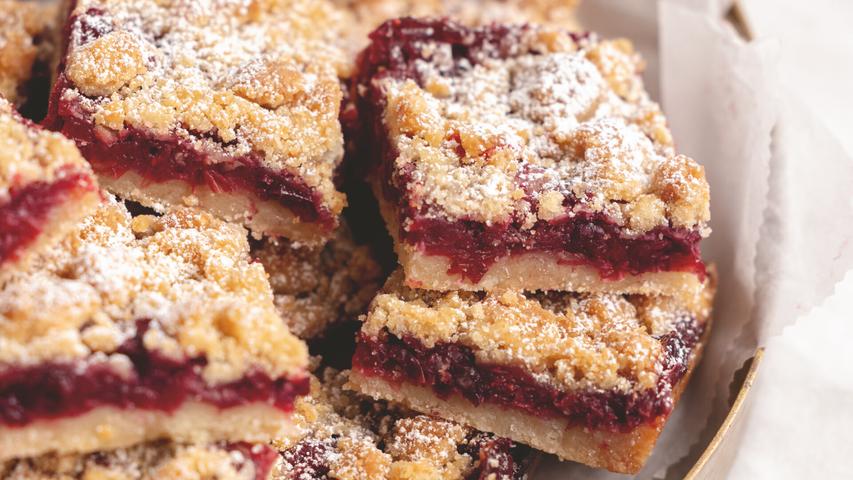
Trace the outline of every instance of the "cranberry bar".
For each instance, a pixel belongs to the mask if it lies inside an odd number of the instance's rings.
[[[252,254],[264,267],[268,273],[276,307],[292,332],[301,339],[308,339],[323,336],[328,328],[347,321],[353,321],[366,311],[368,305],[380,288],[385,277],[381,268],[367,246],[356,244],[344,223],[332,239],[321,247],[301,246],[283,239],[266,239],[253,245]]]
[[[300,400],[298,410],[306,426],[307,435],[294,445],[279,444],[283,460],[277,465],[275,479],[281,480],[369,479],[382,480],[442,479],[447,480],[481,479],[498,480],[519,480],[524,479],[533,456],[530,449],[506,439],[479,432],[453,422],[415,413],[395,405],[361,396],[342,388],[348,373],[328,369],[323,373],[324,381],[310,400]]]
[[[47,454],[39,457],[13,460],[0,465],[0,478],[7,480],[114,480],[204,480],[208,479],[225,480],[267,480],[279,454],[267,444],[232,444],[184,445],[162,442],[152,442],[123,449],[79,455]]]
[[[49,82],[49,65],[53,53],[55,6],[49,3],[34,2],[21,0],[0,0],[0,76],[0,96],[19,107],[24,106],[33,94],[41,93],[42,87],[46,90]]]
[[[185,208],[160,217],[142,216],[132,218],[122,204],[110,200],[57,247],[37,259],[31,272],[12,277],[0,293],[0,459],[38,455],[49,451],[82,453],[123,447],[164,437],[178,442],[265,441],[294,433],[290,419],[295,398],[309,392],[306,346],[289,332],[277,314],[263,267],[250,259],[246,231],[239,225],[224,223],[207,214]]]
[[[499,292],[495,293],[452,292],[446,293],[408,289],[402,285],[401,275],[395,274],[373,303],[357,340],[351,380],[362,393],[400,402],[422,412],[437,415],[532,446],[566,459],[629,474],[641,469],[698,360],[708,330],[708,317],[714,289],[710,279],[703,288],[682,297],[628,296],[605,294]]]
[[[372,44],[360,54],[357,76],[358,108],[370,131],[362,148],[370,179],[410,287],[440,290],[532,289],[626,293],[670,293],[700,285],[706,274],[698,242],[708,233],[709,191],[702,167],[689,158],[675,153],[663,113],[644,91],[640,75],[642,62],[627,41],[605,41],[592,34],[571,34],[545,27],[493,25],[471,29],[446,20],[401,19],[388,21],[371,35]]]
[[[176,0],[76,0],[66,24],[64,51],[45,124],[75,140],[108,190],[161,211],[170,205],[198,205],[224,219],[245,223],[255,234],[284,236],[303,242],[320,243],[332,235],[346,201],[332,180],[343,153],[343,140],[338,117],[342,95],[337,70],[345,68],[343,55],[332,46],[333,32],[324,26],[332,7],[322,2],[303,0],[223,0],[207,6]]]
[[[0,282],[14,270],[24,267],[33,253],[57,242],[84,216],[95,209],[100,200],[97,183],[90,168],[72,142],[55,133],[45,131],[21,118],[7,101],[0,98]]]

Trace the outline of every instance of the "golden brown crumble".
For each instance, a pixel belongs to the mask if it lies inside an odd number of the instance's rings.
[[[387,102],[383,118],[391,140],[398,152],[394,169],[407,172],[405,185],[399,185],[414,208],[431,207],[426,214],[466,219],[492,224],[521,218],[526,229],[534,226],[536,219],[547,221],[574,214],[572,209],[604,212],[631,232],[640,233],[665,225],[706,231],[705,225],[709,218],[709,190],[702,167],[689,158],[675,154],[666,121],[658,105],[649,99],[639,75],[644,65],[627,40],[600,40],[593,36],[575,41],[565,32],[542,27],[515,31],[519,38],[518,51],[504,59],[480,54],[472,64],[463,59],[453,76],[446,75],[454,59],[450,44],[424,41],[418,44],[422,52],[414,67],[420,82],[388,76],[380,80]]]
[[[90,167],[80,154],[73,142],[58,134],[46,131],[26,123],[17,114],[11,104],[0,98],[0,205],[9,200],[10,190],[21,187],[35,181],[52,182],[67,175],[81,172],[91,174]]]
[[[311,396],[297,400],[296,418],[307,432],[300,442],[316,445],[324,444],[328,449],[323,460],[330,468],[329,477],[338,480],[383,480],[442,479],[453,480],[466,478],[479,460],[460,452],[460,447],[471,439],[472,430],[456,423],[415,413],[396,405],[371,399],[347,389],[348,372],[326,368],[321,373],[322,381],[313,380]],[[284,461],[278,467],[277,478],[288,478],[287,473],[307,466],[296,459],[291,463]],[[292,441],[275,445],[283,451],[293,446]]]
[[[0,0],[0,39],[0,96],[19,106],[25,102],[25,85],[31,79],[36,61],[46,61],[50,53],[50,45],[46,38],[55,18],[55,5],[17,0]]]
[[[302,372],[307,364],[306,346],[289,332],[275,311],[267,278],[261,264],[251,262],[245,229],[216,220],[208,214],[181,208],[162,217],[140,216],[132,219],[123,205],[111,199],[84,221],[61,245],[38,259],[32,271],[15,275],[0,292],[0,365],[32,365],[47,361],[107,362],[118,369],[130,367],[129,359],[115,352],[124,341],[136,335],[138,319],[151,319],[142,340],[145,347],[174,358],[207,357],[201,374],[212,384],[237,380],[249,370],[257,367],[274,378]]]
[[[114,132],[127,127],[145,130],[157,135],[174,135],[203,151],[226,153],[213,156],[222,160],[260,152],[263,165],[275,171],[285,170],[297,175],[321,194],[325,206],[334,214],[339,214],[346,201],[331,180],[343,153],[343,141],[338,115],[342,94],[338,78],[348,68],[343,53],[331,45],[337,34],[328,27],[338,15],[331,5],[322,1],[296,0],[121,0],[80,0],[72,15],[79,15],[73,25],[65,75],[73,85],[62,94],[64,100],[79,100],[96,124]]]
[[[182,445],[166,442],[153,442],[124,449],[80,455],[76,454],[61,455],[49,454],[34,458],[15,460],[0,465],[0,477],[9,480],[163,480],[256,480],[254,462],[241,451],[214,444],[208,445]]]
[[[251,253],[260,261],[268,273],[277,310],[294,334],[303,339],[319,336],[332,324],[340,321],[353,320],[365,312],[367,306],[381,286],[383,278],[381,269],[367,246],[359,246],[354,242],[346,225],[342,225],[335,237],[322,247],[309,247],[299,246],[283,239],[262,241]]]
[[[578,28],[574,12],[580,0],[389,0],[333,0],[334,4],[340,8],[344,14],[344,38],[350,51],[355,52],[360,51],[368,42],[368,34],[386,20],[407,16],[446,16],[467,25],[487,25],[494,22],[501,23],[533,23],[554,25],[574,29]]]
[[[438,343],[452,343],[467,346],[473,350],[477,359],[485,363],[512,364],[522,366],[536,377],[565,389],[595,389],[627,391],[654,386],[658,379],[658,368],[663,349],[659,337],[671,331],[680,317],[691,316],[702,322],[709,314],[714,289],[710,281],[699,291],[684,294],[683,298],[644,296],[623,296],[611,294],[582,294],[562,292],[528,293],[505,291],[500,293],[438,292],[410,289],[403,285],[401,272],[397,271],[372,303],[362,331],[375,337],[385,329],[397,337],[413,336],[430,348]]]

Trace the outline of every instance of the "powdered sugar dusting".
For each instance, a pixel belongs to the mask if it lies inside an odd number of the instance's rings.
[[[281,478],[312,480],[323,478],[409,480],[415,478],[458,480],[476,478],[491,457],[487,454],[481,456],[477,454],[480,444],[496,438],[451,421],[412,412],[401,406],[355,393],[347,385],[350,372],[324,368],[320,374],[322,382],[313,382],[312,395],[296,402],[296,422],[302,424],[307,434],[298,442],[276,444],[283,453],[277,473]],[[501,476],[499,480],[513,480]]]
[[[701,167],[685,157],[676,156],[660,109],[644,91],[638,74],[643,64],[626,41],[602,41],[593,36],[575,39],[561,32],[538,28],[508,27],[513,42],[508,55],[504,44],[477,44],[472,53],[460,54],[481,35],[488,35],[489,29],[470,30],[472,39],[456,44],[425,40],[416,42],[419,58],[413,60],[414,74],[381,75],[378,85],[385,96],[384,122],[398,155],[394,168],[407,172],[405,184],[397,185],[411,205],[431,215],[475,220],[489,224],[516,221],[531,229],[537,219],[551,219],[572,214],[572,210],[603,211],[629,231],[644,232],[662,224],[700,230],[709,217],[708,188]],[[556,211],[556,196],[564,200],[561,212]],[[540,213],[543,197],[550,198]]]

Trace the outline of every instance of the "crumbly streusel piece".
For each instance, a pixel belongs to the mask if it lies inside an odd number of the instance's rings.
[[[30,93],[31,81],[34,77],[39,78],[44,84],[48,79],[48,64],[53,51],[53,29],[56,16],[55,5],[19,0],[0,0],[0,37],[0,95],[18,107],[22,106],[27,100]]]
[[[24,267],[32,254],[59,241],[82,217],[93,211],[100,200],[97,183],[90,168],[72,142],[58,134],[45,131],[20,117],[8,102],[0,98],[0,282],[14,270]]]
[[[152,442],[123,449],[79,455],[46,454],[40,457],[12,460],[0,466],[0,476],[7,480],[162,480],[262,480],[267,478],[272,464],[276,459],[276,451],[263,444],[252,445],[242,444],[181,445],[165,442]]]
[[[47,451],[82,452],[125,447],[148,439],[170,438],[180,442],[261,441],[292,433],[289,421],[294,399],[308,391],[306,346],[289,332],[275,310],[264,267],[251,261],[245,229],[197,211],[183,208],[160,217],[130,215],[122,204],[110,200],[84,221],[57,247],[38,259],[31,271],[13,275],[0,291],[0,458],[36,455]]]
[[[370,178],[410,286],[438,290],[480,290],[529,289],[647,293],[669,293],[698,286],[706,273],[699,252],[699,240],[708,233],[709,191],[701,165],[674,151],[671,136],[659,107],[646,95],[639,74],[644,65],[628,41],[605,41],[592,34],[579,35],[545,27],[494,25],[473,29],[444,20],[399,19],[387,22],[375,32],[358,65],[358,108],[373,135],[365,145],[365,155],[375,160]]]
[[[504,439],[481,433],[449,421],[414,413],[405,409],[359,395],[344,388],[349,373],[325,369],[322,384],[315,384],[312,398],[300,400],[297,411],[305,426],[307,435],[297,443],[279,443],[283,460],[278,467],[276,477],[283,480],[304,480],[329,478],[342,480],[359,479],[383,480],[440,479],[490,478],[497,480],[512,480],[525,478],[529,450]]]
[[[680,297],[629,296],[559,292],[531,293],[508,291],[500,293],[416,291],[403,286],[402,274],[398,271],[372,303],[359,337],[353,362],[352,383],[363,393],[398,402],[424,413],[435,414],[530,445],[568,459],[621,472],[636,472],[642,467],[697,362],[706,336],[714,288],[712,279],[691,294]]]
[[[322,336],[328,327],[339,322],[354,320],[366,311],[367,306],[381,286],[383,279],[382,269],[372,256],[369,247],[355,244],[348,228],[344,224],[334,238],[322,247],[297,246],[285,240],[264,240],[252,249],[252,254],[265,268],[269,276],[277,310],[296,336],[306,339]]]
[[[342,95],[338,78],[348,67],[344,55],[333,44],[337,33],[329,27],[338,14],[324,1],[292,0],[225,0],[212,3],[199,0],[79,0],[70,15],[66,52],[54,90],[47,125],[74,138],[108,190],[156,209],[185,204],[198,205],[220,217],[246,224],[255,234],[285,236],[302,242],[321,243],[332,235],[346,201],[332,179],[343,154],[343,141],[338,116]]]

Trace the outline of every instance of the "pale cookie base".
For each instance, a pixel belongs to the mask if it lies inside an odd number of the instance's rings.
[[[408,384],[394,385],[378,377],[366,376],[353,369],[349,377],[349,385],[360,392],[373,397],[400,403],[414,410],[466,424],[476,429],[489,432],[558,456],[562,459],[581,463],[615,472],[632,474],[640,471],[651,453],[668,417],[661,417],[652,425],[643,425],[628,433],[616,433],[604,431],[589,431],[579,426],[569,426],[565,420],[538,417],[511,409],[485,403],[477,406],[460,396],[454,395],[445,400],[440,399],[428,388]],[[705,343],[711,331],[711,324],[707,323],[704,335],[695,348],[684,376],[673,388],[673,409],[687,385],[693,370],[701,358]]]
[[[99,174],[99,181],[103,187],[120,197],[138,202],[159,212],[163,212],[174,206],[194,206],[204,210],[224,220],[243,224],[255,234],[277,237],[281,236],[308,245],[319,245],[324,243],[333,235],[332,231],[326,232],[319,225],[301,221],[293,212],[278,203],[261,199],[249,192],[233,193],[224,192],[216,193],[206,186],[192,186],[179,180],[156,183],[148,181],[134,172],[130,171],[118,178]]]
[[[240,442],[267,442],[273,439],[294,438],[298,435],[298,430],[291,422],[291,415],[266,404],[252,404],[221,410],[201,402],[187,402],[172,414],[160,411],[128,410],[105,407],[98,408],[83,415],[64,419],[37,421],[21,428],[0,427],[0,461],[16,457],[34,456],[50,452],[67,453],[83,453],[127,447],[143,442],[158,439],[169,439],[177,442],[203,444],[217,441]]]
[[[488,270],[479,282],[473,283],[458,275],[449,274],[450,261],[447,257],[424,254],[416,248],[399,240],[399,222],[395,208],[385,200],[376,182],[372,182],[374,195],[378,200],[381,213],[394,243],[394,248],[405,274],[406,285],[413,288],[443,291],[464,290],[475,291],[524,290],[548,290],[563,291],[677,295],[683,292],[696,292],[702,283],[697,275],[689,272],[658,272],[627,276],[618,280],[603,280],[593,267],[581,265],[568,265],[557,262],[555,256],[544,253],[528,253],[499,258]]]
[[[24,247],[16,259],[0,264],[0,285],[14,270],[25,270],[37,254],[53,246],[64,238],[68,233],[72,231],[83,218],[93,212],[101,201],[100,192],[96,191],[78,189],[65,201],[52,208],[41,228],[41,232],[32,243]]]

